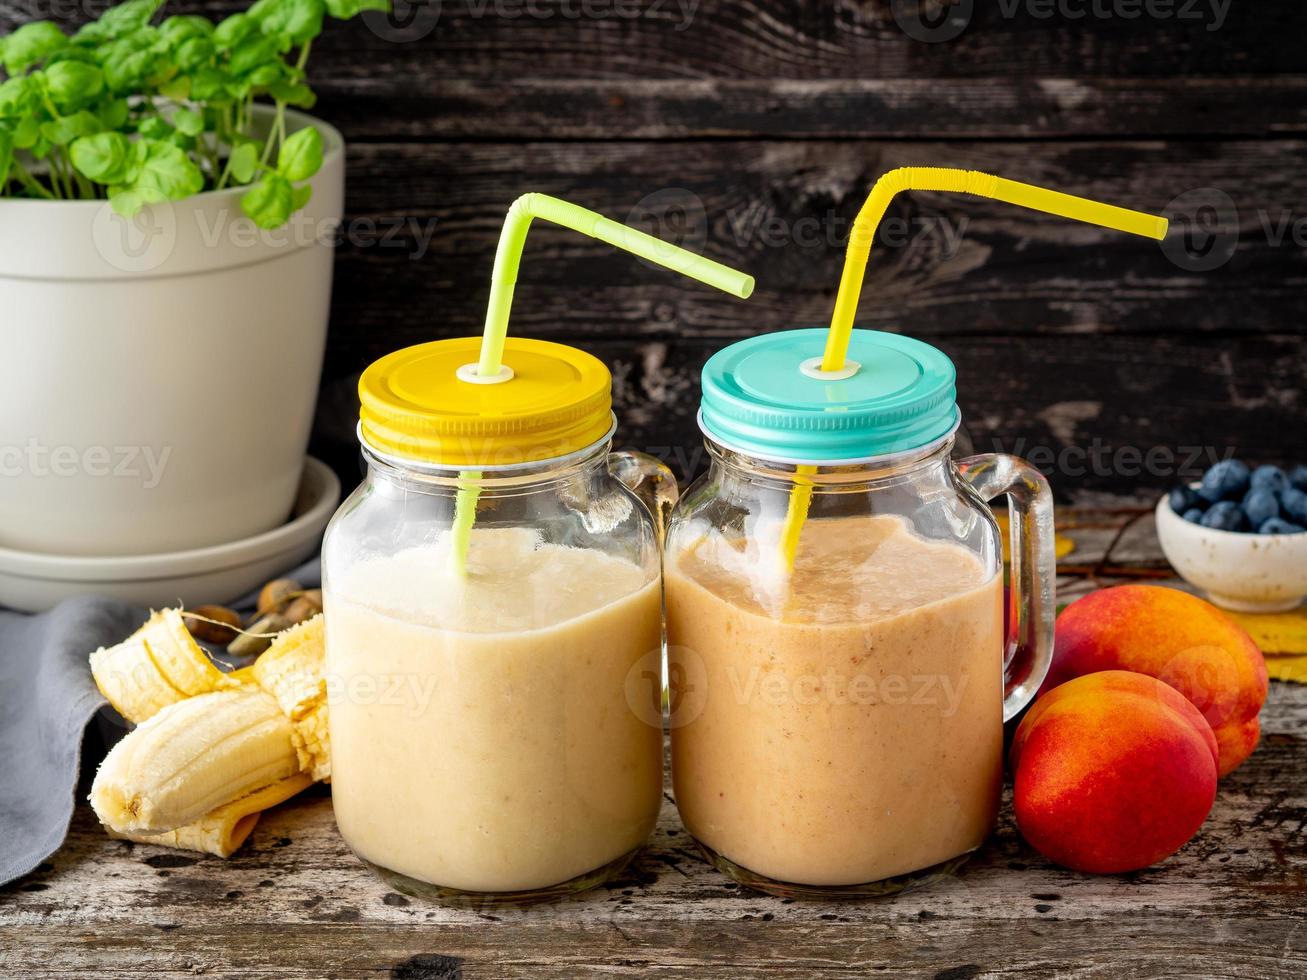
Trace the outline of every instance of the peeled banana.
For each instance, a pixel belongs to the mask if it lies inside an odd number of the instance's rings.
[[[316,781],[330,777],[330,758],[326,731],[325,630],[322,615],[316,617],[279,634],[270,647],[251,667],[250,674],[255,683],[275,697],[281,708],[294,723],[294,737],[302,768],[311,772]]]
[[[292,797],[313,783],[311,775],[301,773],[272,784],[220,807],[194,822],[170,831],[154,833],[108,831],[111,837],[143,843],[197,851],[228,857],[245,842],[264,811]]]
[[[291,723],[272,696],[256,687],[240,687],[200,695],[168,707],[127,735],[107,756],[92,785],[91,803],[104,824],[124,832],[158,832],[179,828],[238,798],[301,771]]]
[[[324,631],[321,616],[280,634],[253,665],[228,675],[218,671],[186,632],[179,610],[164,610],[121,645],[91,654],[92,670],[100,689],[125,718],[140,723],[108,753],[93,782],[90,799],[97,816],[113,836],[228,855],[248,836],[261,810],[283,800],[330,773],[330,752],[326,734],[326,696],[323,662]]]
[[[101,648],[90,655],[91,672],[100,690],[125,719],[134,724],[145,722],[161,709],[190,697],[214,690],[223,683],[224,675],[214,666],[186,628],[179,610],[167,609],[152,614],[146,624],[124,642],[110,648]]]

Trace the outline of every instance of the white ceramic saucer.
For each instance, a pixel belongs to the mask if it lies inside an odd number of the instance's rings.
[[[178,552],[126,557],[80,557],[52,555],[0,548],[0,606],[32,612],[42,611],[69,597],[88,594],[113,598],[152,608],[176,605],[179,601],[188,606],[231,601],[311,556],[318,549],[322,533],[340,501],[341,487],[336,476],[323,462],[308,456],[291,519],[276,529],[235,542]]]

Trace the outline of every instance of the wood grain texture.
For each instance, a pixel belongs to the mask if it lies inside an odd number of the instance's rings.
[[[429,980],[635,976],[716,980],[884,975],[959,980],[981,977],[1118,978],[1229,977],[1244,980],[1297,980],[1307,967],[1307,790],[1300,777],[1307,763],[1307,688],[1274,682],[1263,715],[1263,741],[1250,760],[1223,781],[1212,813],[1196,838],[1160,867],[1120,876],[1092,877],[1052,867],[1021,841],[1005,799],[998,830],[956,878],[891,899],[859,903],[800,903],[745,892],[707,866],[680,825],[669,796],[653,838],[618,882],[571,901],[521,910],[459,911],[397,895],[356,861],[334,827],[327,788],[319,786],[264,816],[247,845],[228,861],[108,839],[86,806],[79,807],[66,845],[50,863],[0,891],[0,975],[19,977],[391,977]],[[1061,566],[1164,566],[1144,499],[1103,498],[1099,508],[1060,512],[1059,527],[1077,543]],[[1067,573],[1058,584],[1064,600],[1120,579]]]
[[[960,149],[924,142],[728,141],[370,144],[350,152],[350,235],[339,249],[335,306],[315,450],[353,478],[356,373],[397,346],[480,331],[501,215],[518,192],[537,190],[564,196],[753,272],[759,288],[747,303],[671,276],[562,229],[539,223],[528,244],[512,322],[516,333],[585,345],[614,369],[621,442],[650,450],[697,456],[698,371],[713,350],[758,331],[828,323],[849,223],[876,175],[896,165],[965,160],[970,165],[1140,208],[1163,208],[1185,189],[1228,188],[1240,201],[1228,229],[1229,262],[1208,272],[1177,265],[1158,245],[959,195],[911,194],[897,199],[868,273],[859,323],[927,338],[956,359],[967,425],[986,446],[1049,446],[1058,453],[1200,446],[1288,463],[1307,449],[1307,404],[1301,392],[1307,333],[1297,307],[1307,272],[1307,253],[1280,229],[1304,193],[1300,141],[1222,141],[1205,146],[1201,156],[1167,141],[1076,144],[971,143]],[[1176,474],[1165,466],[1142,473],[1128,466],[1053,473],[1065,501],[1076,491],[1166,486]],[[1186,158],[1185,185],[1177,185],[1172,160]],[[674,460],[682,477],[695,470]]]
[[[1197,838],[1159,868],[1122,876],[1092,877],[1053,868],[1023,844],[1007,808],[994,836],[957,878],[892,900],[847,904],[790,902],[743,892],[702,862],[668,802],[652,842],[615,884],[566,903],[519,911],[461,912],[396,895],[358,864],[336,832],[328,799],[318,790],[266,815],[247,846],[229,861],[108,840],[85,807],[80,808],[68,843],[49,866],[0,892],[0,973],[6,976],[254,976],[538,978],[626,975],[710,979],[746,976],[797,978],[888,975],[946,977],[1178,977],[1298,978],[1307,970],[1307,837],[1307,796],[1298,777],[1307,763],[1307,689],[1274,683],[1264,717],[1264,741],[1252,759],[1223,782],[1215,809]]]
[[[1146,7],[1129,0],[1007,0],[954,6],[968,21],[955,39],[930,44],[909,35],[916,0],[425,0],[398,4],[396,15],[328,25],[311,62],[321,115],[340,125],[350,141],[347,234],[338,255],[331,338],[314,446],[351,483],[355,477],[353,378],[372,359],[402,345],[480,331],[494,246],[506,205],[525,189],[556,193],[749,269],[760,287],[747,305],[675,280],[563,231],[542,226],[531,235],[513,330],[588,346],[614,367],[624,442],[697,457],[697,370],[713,349],[757,331],[827,322],[848,223],[875,177],[895,165],[942,164],[973,167],[1143,209],[1187,210],[1185,192],[1225,193],[1235,211],[1215,227],[1230,260],[1207,273],[1167,260],[1155,245],[951,195],[906,195],[894,207],[898,243],[882,240],[869,274],[860,323],[925,336],[959,360],[962,405],[979,439],[1076,451],[1204,445],[1288,464],[1307,456],[1307,410],[1301,378],[1307,355],[1299,298],[1307,278],[1304,154],[1307,148],[1307,69],[1299,52],[1307,8],[1297,3],[1163,2]],[[1076,474],[1055,470],[1061,499],[1167,484],[1171,474],[1134,475],[1115,466]],[[245,7],[244,0],[179,0],[168,9],[222,15]],[[0,11],[0,26],[27,18],[25,7]],[[49,4],[53,16],[76,21],[76,9]]]

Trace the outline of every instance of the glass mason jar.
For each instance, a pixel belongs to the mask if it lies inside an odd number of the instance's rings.
[[[456,368],[476,360],[476,340],[444,341],[398,352],[374,364],[362,377],[360,439],[368,467],[366,479],[341,507],[327,531],[323,555],[334,811],[341,833],[356,853],[397,888],[416,895],[477,906],[547,899],[591,887],[615,876],[654,828],[662,793],[661,690],[639,678],[649,670],[656,679],[661,647],[660,524],[675,498],[675,480],[655,459],[609,450],[613,431],[608,370],[590,355],[561,345],[511,338],[504,355],[514,380],[499,386],[453,381]]]
[[[887,894],[954,870],[989,835],[995,823],[1002,776],[1003,724],[1032,698],[1049,666],[1054,608],[1053,507],[1047,483],[1033,466],[1003,454],[951,460],[957,424],[953,366],[940,351],[906,337],[856,330],[850,349],[856,370],[826,377],[817,367],[825,330],[760,335],[717,353],[704,368],[701,422],[712,464],[674,509],[664,558],[675,799],[685,826],[716,867],[747,886],[786,896],[857,897]],[[1005,634],[1003,552],[988,500],[1005,493],[1011,508],[1011,625]]]

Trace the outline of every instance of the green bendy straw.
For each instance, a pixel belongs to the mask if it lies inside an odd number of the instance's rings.
[[[526,238],[533,219],[542,218],[571,229],[741,298],[748,298],[754,290],[753,277],[574,204],[541,193],[528,193],[518,198],[509,208],[498,243],[477,374],[482,379],[498,378],[503,368],[502,360],[517,275]],[[466,575],[467,554],[480,488],[475,486],[461,486],[457,491],[450,552],[452,566],[459,576]],[[460,471],[459,484],[479,482],[481,471]]]

